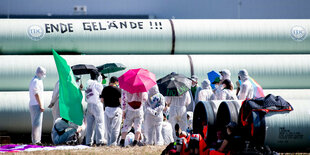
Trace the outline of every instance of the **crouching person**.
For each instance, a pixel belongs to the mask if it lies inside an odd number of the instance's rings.
[[[79,134],[82,130],[82,127],[79,126],[63,118],[59,118],[57,119],[56,119],[54,124],[53,127],[52,132],[51,134],[53,143],[57,145],[60,144],[64,144],[70,141],[74,141],[78,142],[78,132]]]

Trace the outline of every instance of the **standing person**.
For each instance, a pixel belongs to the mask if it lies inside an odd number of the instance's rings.
[[[96,138],[96,142],[98,146],[104,145],[104,117],[103,104],[100,100],[99,96],[103,89],[103,87],[101,83],[101,78],[97,70],[92,70],[90,74],[92,78],[88,80],[87,83],[86,91],[85,92],[87,104],[87,111],[86,115],[87,125],[86,132],[87,130],[86,137],[86,145],[92,146],[93,142],[93,137],[94,131],[93,129],[95,125]]]
[[[59,101],[59,80],[58,80],[55,85],[53,92],[52,98],[49,106],[48,107],[48,108],[52,108],[52,112],[54,123],[57,118],[60,118]],[[79,75],[75,75],[77,85],[81,88],[79,89],[82,90],[83,88],[83,86],[81,82],[81,76]]]
[[[32,143],[40,145],[41,144],[42,124],[44,108],[44,97],[43,95],[44,91],[43,80],[46,76],[46,69],[40,66],[40,67],[37,68],[35,77],[31,80],[29,87],[29,94],[30,98],[29,107],[31,117],[32,129]]]
[[[202,89],[203,90],[199,91],[198,96],[198,101],[209,101],[214,99],[215,98],[214,94],[210,85],[210,81],[207,79],[206,79],[201,83]],[[193,112],[195,108],[196,103],[193,107]]]
[[[223,89],[221,89],[219,97],[219,100],[237,100],[237,98],[235,94],[233,92],[233,86],[231,85],[231,81],[227,79],[222,82]]]
[[[252,99],[254,95],[254,89],[251,83],[248,79],[249,79],[249,77],[248,73],[246,69],[243,69],[239,71],[238,75],[238,79],[240,79],[242,83],[240,86],[240,90],[238,96],[238,98],[239,100]]]
[[[222,74],[221,75],[221,76],[220,80],[221,78],[220,85],[221,85],[223,81],[227,79],[230,80],[231,80],[231,73],[228,69],[224,69],[218,73]],[[231,84],[234,90],[234,86],[232,82],[231,83]]]
[[[145,125],[144,127],[147,128],[147,136],[148,144],[151,145],[153,144],[153,139],[155,144],[156,145],[163,145],[164,143],[162,135],[162,129],[163,115],[163,111],[165,104],[165,99],[163,95],[159,93],[158,85],[154,85],[148,92],[148,96],[149,96],[148,100],[145,105],[146,106]]]
[[[202,88],[198,86],[198,77],[196,75],[192,75],[191,79],[192,83],[190,94],[191,96],[191,102],[189,106],[188,104],[187,111],[192,111],[194,108],[195,104],[199,101],[198,98],[198,94]]]
[[[191,102],[191,97],[189,91],[186,92],[186,93],[180,96],[166,96],[166,101],[169,106],[170,104],[169,115],[169,122],[171,123],[172,129],[174,129],[176,124],[180,124],[179,125],[182,131],[186,131],[187,127],[187,113],[186,109],[187,107]],[[177,136],[176,137],[175,132],[173,132],[174,139],[176,140]]]
[[[134,146],[138,144],[139,145],[144,145],[140,143],[142,142],[138,142],[140,138],[141,131],[141,127],[143,120],[143,104],[147,101],[148,97],[148,96],[147,92],[134,93],[132,94],[124,90],[123,89],[122,97],[123,118],[124,120],[121,136],[120,146],[124,147],[124,144],[127,133],[131,130],[133,123],[134,125],[135,135],[135,139],[132,145]]]
[[[106,83],[107,83],[106,79],[107,77],[103,74],[101,72],[102,82],[103,87],[106,87]]]
[[[55,122],[57,118],[60,118],[59,103],[59,80],[58,80],[55,85],[53,92],[52,98],[49,106],[48,107],[48,108],[52,108],[53,121]]]
[[[104,102],[105,111],[104,114],[105,130],[107,137],[107,145],[110,146],[116,146],[117,142],[117,138],[120,132],[120,127],[122,119],[121,98],[121,89],[117,87],[118,83],[118,78],[114,76],[110,78],[109,86],[107,86],[102,90],[101,97],[102,102]]]
[[[220,85],[220,78],[218,77],[211,83],[214,84],[215,88],[213,90],[214,96],[213,100],[220,100],[219,97],[220,99],[220,94],[222,87],[222,85]]]

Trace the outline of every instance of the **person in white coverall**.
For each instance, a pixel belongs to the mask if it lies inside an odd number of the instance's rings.
[[[48,108],[52,108],[52,112],[54,123],[57,118],[60,118],[59,103],[59,80],[58,80],[55,85],[53,92],[51,101],[49,106],[48,107]],[[77,85],[80,86],[80,90],[82,90],[83,86],[80,82],[81,76],[79,75],[75,75]]]
[[[123,89],[122,98],[123,117],[124,121],[123,126],[121,132],[122,132],[121,137],[120,146],[124,147],[124,144],[127,133],[131,130],[133,123],[134,125],[135,135],[135,139],[132,145],[134,146],[138,144],[138,145],[142,145],[141,143],[137,144],[140,138],[141,131],[141,127],[143,120],[143,104],[147,101],[148,97],[148,93],[146,92],[134,93],[132,94],[124,90]]]
[[[222,82],[222,86],[223,88],[221,89],[219,94],[220,94],[218,99],[221,100],[237,100],[237,98],[235,94],[233,92],[233,86],[231,85],[231,81],[227,79]]]
[[[221,74],[221,79],[220,77],[221,82],[220,80],[220,85],[222,85],[222,82],[227,79],[230,80],[231,80],[231,73],[228,69],[224,69],[218,72]],[[234,86],[232,82],[231,83],[231,84],[234,90]]]
[[[104,136],[104,117],[103,104],[100,99],[99,97],[103,89],[103,87],[101,83],[101,76],[99,76],[99,74],[97,70],[92,70],[90,74],[91,75],[91,79],[87,81],[87,86],[85,91],[87,106],[86,119],[87,123],[86,132],[86,145],[93,145],[93,136],[94,132],[93,128],[95,127],[96,137],[96,144],[99,145],[104,145],[105,141]]]
[[[243,69],[239,71],[238,75],[238,79],[240,79],[242,83],[240,86],[240,90],[238,94],[238,98],[239,100],[252,99],[254,95],[254,91],[253,87],[251,83],[248,79],[249,79],[249,77],[248,73],[246,69]]]
[[[149,145],[153,145],[154,143],[152,142],[155,142],[155,145],[162,145],[164,144],[162,134],[163,111],[165,104],[165,99],[163,95],[159,93],[158,85],[154,85],[148,92],[148,100],[145,105],[146,107],[145,122],[145,126],[147,133],[147,140]]]
[[[44,106],[44,95],[43,97],[44,90],[43,81],[41,81],[45,78],[46,74],[46,70],[42,67],[38,67],[36,71],[36,75],[31,81],[29,87],[29,94],[30,98],[29,107],[31,117],[32,129],[32,133],[31,135],[33,144],[41,144],[42,125]]]
[[[166,102],[169,106],[170,104],[169,115],[169,122],[171,123],[172,129],[174,129],[176,124],[180,124],[179,125],[182,130],[182,131],[186,131],[187,127],[187,110],[186,112],[187,107],[191,102],[191,97],[189,91],[186,92],[186,93],[180,96],[166,96]],[[175,132],[173,132],[174,139],[176,140],[177,136],[176,137]]]
[[[198,101],[207,101],[214,100],[215,98],[214,94],[210,85],[210,81],[207,79],[205,79],[201,84],[202,90],[199,91],[198,96]],[[193,112],[194,110],[197,103],[193,106]]]
[[[49,106],[48,107],[48,108],[52,108],[53,121],[55,122],[57,118],[60,118],[59,103],[59,80],[58,80],[55,85],[53,92],[51,101]]]

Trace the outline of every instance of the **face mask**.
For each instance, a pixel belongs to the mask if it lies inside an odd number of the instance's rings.
[[[218,87],[219,89],[219,85],[215,85],[216,90]]]
[[[38,73],[37,76],[40,80],[43,80],[46,76],[46,75],[42,73]]]

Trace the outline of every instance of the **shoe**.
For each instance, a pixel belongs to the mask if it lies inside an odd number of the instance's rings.
[[[123,139],[121,139],[120,144],[121,147],[124,147],[124,144],[125,140]]]
[[[38,143],[35,143],[35,145],[42,146],[44,145],[40,142],[36,142]]]
[[[97,147],[105,146],[107,144],[103,143],[99,143],[101,144],[96,144]]]
[[[132,144],[132,147],[136,146],[138,142],[135,140],[134,141]]]
[[[147,145],[139,141],[137,144],[139,146],[144,146]]]

